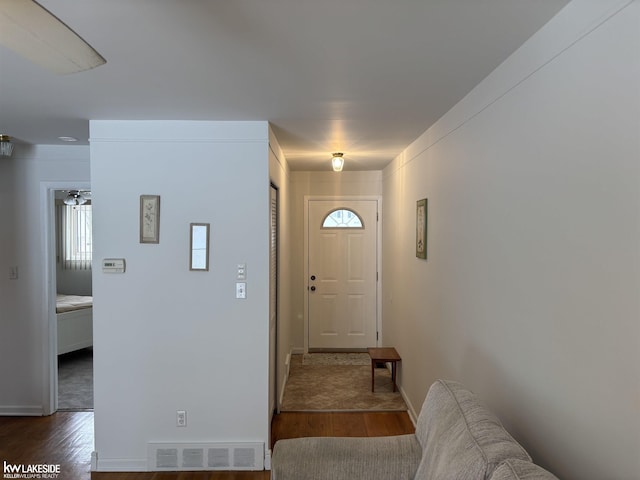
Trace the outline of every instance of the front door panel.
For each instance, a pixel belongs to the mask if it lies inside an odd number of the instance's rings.
[[[377,261],[377,204],[376,200],[340,201],[310,200],[308,216],[309,288],[308,314],[309,349],[363,349],[376,344],[377,293],[376,281]],[[355,213],[360,219],[362,226],[322,226],[326,216],[337,210],[343,210]]]

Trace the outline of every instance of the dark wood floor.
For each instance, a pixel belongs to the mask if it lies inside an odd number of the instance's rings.
[[[90,478],[90,468],[91,454],[94,449],[93,412],[60,412],[53,415],[44,417],[0,417],[0,460],[15,465],[48,464],[61,464],[60,480],[73,479],[84,480]]]
[[[269,480],[269,472],[151,472],[139,473],[90,472],[91,453],[94,449],[93,434],[93,412],[59,412],[49,417],[0,417],[0,459],[11,464],[59,464],[61,469],[59,480],[246,480]],[[283,413],[275,417],[272,426],[272,446],[278,439],[316,436],[381,436],[414,433],[414,428],[407,412],[364,412],[360,413]]]

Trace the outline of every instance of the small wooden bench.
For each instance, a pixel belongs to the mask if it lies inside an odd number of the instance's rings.
[[[391,367],[393,387],[393,392],[395,392],[397,387],[396,384],[396,363],[402,360],[394,347],[371,347],[367,349],[371,360],[372,384],[372,392],[374,392],[375,382],[375,369],[376,363],[391,363]]]

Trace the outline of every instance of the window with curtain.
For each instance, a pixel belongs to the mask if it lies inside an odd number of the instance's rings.
[[[58,237],[57,241],[58,249],[58,262],[60,262],[62,269],[71,270],[84,270],[91,269],[92,255],[92,208],[90,204],[71,206],[62,204],[57,206],[57,227]]]

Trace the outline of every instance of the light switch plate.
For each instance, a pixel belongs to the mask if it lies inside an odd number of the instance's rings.
[[[237,282],[236,285],[236,298],[239,299],[246,299],[246,282]]]
[[[237,280],[245,280],[246,278],[246,264],[237,264]]]

